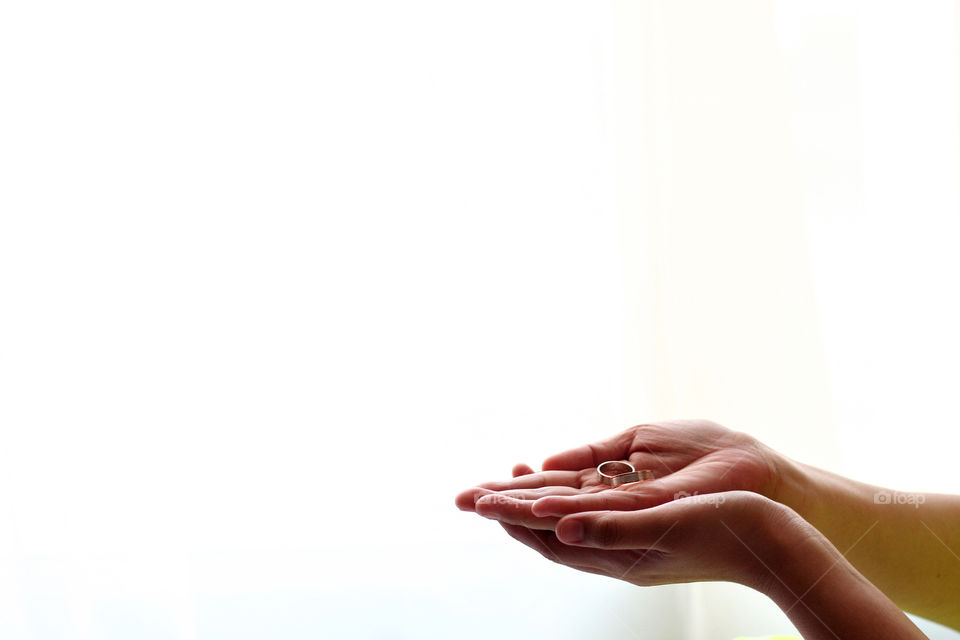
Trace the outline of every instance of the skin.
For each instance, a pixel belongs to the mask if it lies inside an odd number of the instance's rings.
[[[768,595],[781,607],[807,640],[865,637],[876,639],[904,639],[925,637],[902,612],[874,586],[862,577],[825,538],[788,508],[754,493],[738,491],[712,494],[708,501],[694,496],[638,511],[608,511],[571,514],[558,520],[556,532],[531,529],[517,525],[500,523],[511,536],[541,553],[546,558],[580,570],[621,579],[642,586],[708,580],[723,580],[744,584]]]
[[[953,549],[960,549],[960,497],[925,494],[907,504],[878,504],[873,498],[881,488],[866,485],[790,460],[748,436],[704,420],[665,421],[631,428],[606,440],[549,457],[538,474],[524,464],[514,468],[514,479],[483,484],[462,492],[457,498],[458,507],[501,522],[515,538],[523,530],[549,536],[565,518],[600,512],[649,513],[687,495],[725,494],[730,491],[751,494],[794,515],[793,528],[807,528],[796,535],[801,540],[812,540],[791,549],[810,547],[834,568],[803,598],[804,603],[822,593],[821,587],[829,583],[850,599],[860,598],[859,606],[886,611],[892,604],[945,625],[960,629],[960,606],[954,594],[960,593],[960,559]],[[638,469],[652,469],[658,479],[611,488],[600,482],[594,468],[604,460],[628,460]],[[777,534],[760,526],[756,538],[743,538],[756,549],[781,549]],[[762,590],[787,610],[791,590],[773,583]],[[732,579],[724,576],[694,577],[677,574],[672,581],[696,579]],[[798,566],[798,571],[810,571],[811,561],[783,563]],[[811,578],[791,574],[784,576],[784,584]],[[818,606],[829,607],[830,598],[824,596]],[[842,613],[849,617],[854,609],[848,604]]]

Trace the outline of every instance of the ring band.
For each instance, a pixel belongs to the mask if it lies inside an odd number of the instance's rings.
[[[651,480],[655,477],[652,471],[646,469],[637,471],[631,463],[622,461],[606,461],[597,466],[597,471],[603,483],[613,487],[628,483],[637,482],[643,480]]]

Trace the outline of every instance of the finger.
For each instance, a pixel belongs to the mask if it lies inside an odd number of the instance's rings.
[[[455,500],[457,507],[464,511],[475,511],[475,502],[481,496],[493,491],[501,491],[521,489],[534,489],[543,487],[558,486],[577,488],[581,486],[585,472],[563,471],[551,471],[549,472],[536,472],[516,477],[511,480],[487,482],[465,490],[458,494]]]
[[[561,485],[550,485],[521,489],[504,489],[500,492],[510,492],[506,495],[516,498],[532,500],[549,495],[568,495],[578,490],[575,486]],[[455,503],[460,510],[467,511],[476,511],[476,502],[480,497],[498,492],[486,486],[500,486],[506,483],[486,483],[485,485],[473,487],[463,491],[456,496]]]
[[[553,533],[531,530],[521,526],[501,523],[501,525],[510,536],[536,551],[549,560],[583,571],[608,576],[620,576],[623,566],[629,566],[633,559],[629,552],[617,551],[604,551],[580,547],[569,546],[560,542]]]
[[[670,542],[669,534],[679,525],[676,511],[662,508],[652,508],[638,511],[611,511],[591,512],[566,516],[558,522],[556,530],[558,539],[565,544],[611,550],[650,549],[666,552]]]
[[[627,511],[646,508],[661,504],[656,493],[642,493],[625,490],[608,490],[594,493],[583,493],[576,495],[547,495],[536,499],[531,508],[532,514],[539,517],[555,516],[559,517],[575,513],[594,511]]]
[[[547,495],[537,500],[532,509],[533,514],[540,516],[559,516],[588,511],[623,511],[649,508],[692,495],[711,493],[728,490],[732,479],[726,472],[726,467],[706,462],[699,462],[694,465],[654,480],[627,484],[611,490],[575,495]]]
[[[554,517],[540,517],[534,516],[531,509],[532,501],[513,498],[497,492],[493,492],[478,499],[476,503],[476,513],[487,518],[497,520],[502,523],[517,525],[532,529],[543,530],[552,532],[558,519]]]
[[[594,492],[600,490],[599,488],[593,488],[581,489],[573,487],[561,486],[549,486],[539,488],[506,490],[498,492],[493,492],[498,495],[523,500],[534,501],[544,497],[555,496],[572,496],[577,495],[583,492]]]
[[[514,478],[526,475],[534,474],[534,470],[528,465],[524,463],[519,463],[513,466],[512,475]]]
[[[548,457],[544,462],[542,466],[544,470],[581,470],[595,467],[607,460],[623,460],[629,455],[636,428],[630,428],[610,438],[594,443],[580,446]]]
[[[459,493],[456,497],[455,502],[459,510],[466,511],[475,511],[475,502],[480,496],[490,492],[489,490],[482,489],[478,487],[473,487]]]
[[[559,561],[557,555],[550,550],[542,537],[538,535],[532,530],[523,526],[500,522],[503,529],[513,538],[527,546],[537,551],[547,558],[555,561]]]
[[[476,502],[483,496],[499,493],[493,490],[480,487],[473,487],[458,494],[455,501],[459,509],[466,511],[476,511]],[[542,493],[538,495],[531,494],[529,499],[535,499],[542,496],[551,495],[548,493]],[[523,497],[522,493],[518,493],[512,496],[518,499]],[[511,490],[514,491],[523,491],[521,490]]]
[[[556,517],[534,514],[532,507],[537,499],[544,496],[549,492],[560,495],[566,492],[574,493],[580,490],[567,487],[545,487],[538,489],[495,492],[490,491],[477,497],[474,509],[477,514],[487,518],[540,530],[553,530],[557,521]]]
[[[505,481],[496,481],[481,483],[478,487],[490,490],[498,491],[514,489],[528,489],[549,486],[561,486],[580,487],[582,472],[574,471],[546,471],[524,475]]]

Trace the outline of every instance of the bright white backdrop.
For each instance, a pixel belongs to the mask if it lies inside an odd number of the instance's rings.
[[[507,539],[494,524],[458,513],[451,503],[457,489],[635,422],[670,416],[705,416],[751,432],[793,456],[868,480],[909,488],[960,491],[951,463],[958,311],[950,293],[957,272],[957,21],[954,3],[715,2],[247,2],[151,3],[7,2],[0,10],[0,633],[9,638],[243,638],[650,637],[708,639],[790,630],[785,618],[760,596],[725,584],[639,589],[556,567]]]

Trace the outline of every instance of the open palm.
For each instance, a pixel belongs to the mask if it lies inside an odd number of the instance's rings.
[[[738,490],[752,491],[773,498],[777,488],[777,454],[752,437],[706,420],[676,420],[652,423],[632,427],[606,440],[572,449],[545,459],[542,472],[535,472],[525,465],[518,465],[511,480],[484,483],[462,492],[457,497],[457,506],[506,523],[535,529],[554,530],[560,517],[577,512],[609,510],[622,511],[640,509],[662,504],[683,496]],[[611,487],[602,483],[596,471],[597,465],[608,460],[627,460],[636,468],[652,470],[656,479]]]

